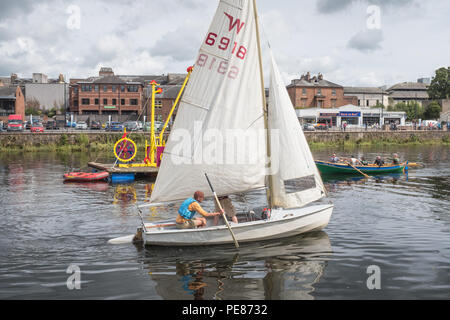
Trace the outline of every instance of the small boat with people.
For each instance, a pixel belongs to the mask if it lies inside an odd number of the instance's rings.
[[[318,168],[321,173],[330,174],[359,174],[358,170],[364,173],[368,174],[395,173],[400,173],[407,169],[407,161],[399,164],[393,164],[383,165],[379,166],[375,164],[361,165],[353,165],[348,162],[337,162],[337,163],[325,161],[315,161]]]
[[[380,156],[376,157],[375,161],[371,165],[363,156],[359,159],[352,155],[350,158],[340,158],[333,154],[329,161],[315,161],[316,164],[319,170],[322,174],[360,174],[365,175],[370,174],[374,175],[386,173],[401,173],[408,169],[408,162],[401,162],[397,154],[394,154],[392,158],[392,163],[386,164],[384,159]]]

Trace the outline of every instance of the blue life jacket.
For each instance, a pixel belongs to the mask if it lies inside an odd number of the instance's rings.
[[[197,212],[195,211],[191,211],[188,209],[189,205],[196,201],[196,200],[192,198],[188,198],[183,202],[178,211],[179,214],[184,218],[189,220],[192,219]]]

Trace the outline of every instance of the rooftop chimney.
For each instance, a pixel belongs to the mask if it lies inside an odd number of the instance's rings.
[[[310,72],[307,72],[305,79],[306,81],[310,82]]]
[[[113,72],[112,68],[106,67],[102,67],[99,72],[99,76],[101,77],[108,76],[114,76],[114,72]]]

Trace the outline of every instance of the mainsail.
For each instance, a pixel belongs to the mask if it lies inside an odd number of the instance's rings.
[[[221,0],[206,37],[200,49],[190,80],[180,104],[178,113],[165,149],[154,189],[151,196],[151,202],[175,201],[191,197],[196,190],[202,190],[206,196],[211,195],[204,173],[208,174],[219,195],[241,192],[265,186],[266,142],[264,129],[263,100],[260,80],[261,72],[259,65],[253,2],[246,0]]]
[[[290,208],[303,206],[308,203],[319,199],[325,195],[325,191],[324,186],[305,137],[298,120],[290,98],[287,91],[273,56],[271,54],[271,73],[269,95],[269,105],[268,126],[271,133],[276,131],[276,134],[270,134],[271,138],[271,166],[273,170],[271,177],[272,179],[272,206],[277,207]]]

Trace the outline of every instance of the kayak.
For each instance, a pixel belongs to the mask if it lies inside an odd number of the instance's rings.
[[[93,172],[89,173],[85,172],[73,172],[67,173],[63,176],[65,181],[82,182],[88,182],[104,180],[108,178],[110,174],[106,171],[102,171],[104,172]]]
[[[391,173],[400,173],[407,169],[407,162],[403,162],[405,163],[397,164],[385,165],[381,166],[370,164],[372,165],[355,165],[354,167],[366,174],[370,174]],[[342,173],[351,174],[361,174],[347,163],[335,163],[323,161],[315,161],[318,168],[321,173],[330,174],[344,174]]]

